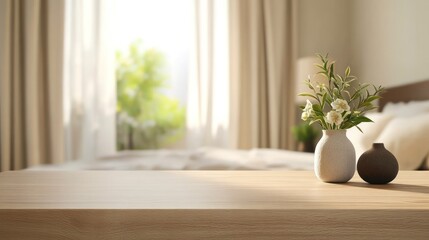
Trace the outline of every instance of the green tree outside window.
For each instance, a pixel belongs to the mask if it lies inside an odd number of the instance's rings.
[[[144,50],[141,41],[134,41],[126,52],[116,52],[116,59],[117,65],[116,70],[117,92],[117,146],[118,150],[131,149],[154,149],[166,147],[176,142],[182,138],[184,133],[185,119],[185,107],[181,105],[179,101],[162,93],[162,90],[168,88],[167,82],[168,76],[166,72],[164,55],[155,49]]]

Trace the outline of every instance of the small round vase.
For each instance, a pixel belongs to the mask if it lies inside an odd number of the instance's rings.
[[[323,135],[317,145],[315,150],[314,169],[317,178],[324,182],[335,183],[344,183],[349,181],[354,175],[356,168],[356,161],[355,150],[351,142],[346,135],[346,130],[323,130]]]
[[[386,184],[390,182],[395,179],[398,173],[399,168],[398,163],[394,155],[385,148],[383,143],[374,143],[372,148],[361,155],[358,161],[357,168],[359,176],[365,181],[371,184]]]

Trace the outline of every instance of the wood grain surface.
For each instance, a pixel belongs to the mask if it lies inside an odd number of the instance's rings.
[[[368,185],[356,176],[348,184],[330,184],[317,181],[312,172],[300,171],[81,171],[57,172],[22,171],[0,173],[0,239],[287,239],[429,239],[429,172],[419,171],[401,171],[393,182],[387,185]]]

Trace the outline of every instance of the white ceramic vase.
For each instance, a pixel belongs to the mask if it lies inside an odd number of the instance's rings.
[[[344,183],[349,181],[354,175],[356,168],[356,161],[355,150],[351,142],[346,135],[346,130],[323,130],[323,135],[317,145],[315,150],[314,169],[317,178],[324,182],[337,183]]]

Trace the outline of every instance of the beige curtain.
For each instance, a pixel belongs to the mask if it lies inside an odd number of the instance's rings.
[[[62,63],[64,2],[60,0],[1,0],[0,5],[0,118],[1,171],[15,170],[43,163],[54,163],[62,161],[63,157],[62,94]]]
[[[293,70],[296,57],[295,49],[296,2],[292,0],[230,0],[230,13],[231,89],[231,96],[232,105],[231,118],[232,140],[237,148],[251,148],[255,147],[293,149],[291,126],[295,119]]]

